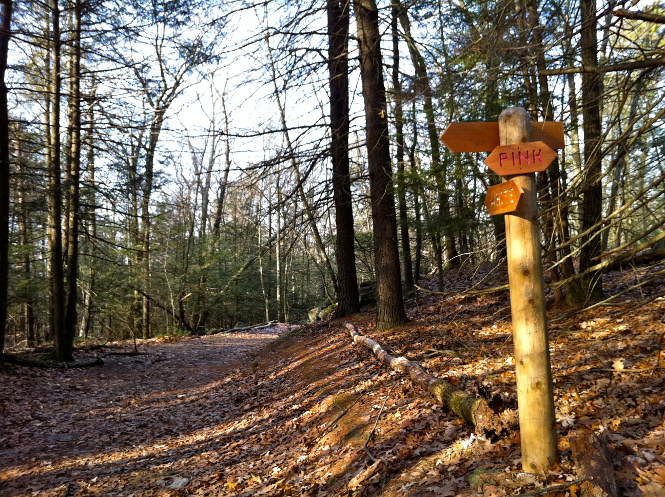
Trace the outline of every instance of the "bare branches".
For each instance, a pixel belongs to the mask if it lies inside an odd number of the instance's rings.
[[[618,9],[613,12],[614,16],[626,19],[639,20],[655,23],[661,24],[665,24],[665,15],[638,11],[631,11],[624,9]]]

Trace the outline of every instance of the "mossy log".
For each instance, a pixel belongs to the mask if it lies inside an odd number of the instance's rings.
[[[492,431],[499,432],[502,424],[497,414],[490,408],[485,399],[468,394],[450,383],[427,373],[420,364],[402,357],[395,357],[391,355],[377,342],[359,333],[354,325],[346,324],[354,343],[359,344],[373,351],[374,355],[385,365],[404,374],[408,374],[412,382],[424,389],[436,398],[448,409],[460,417],[467,423],[475,426],[478,432],[483,433]]]

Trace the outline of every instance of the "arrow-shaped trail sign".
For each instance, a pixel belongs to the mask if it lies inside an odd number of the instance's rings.
[[[512,180],[489,187],[484,203],[491,215],[504,214],[515,211],[517,208],[519,200],[524,190]]]
[[[541,141],[536,141],[510,145],[497,146],[484,162],[489,168],[500,176],[509,176],[519,174],[525,174],[535,172],[543,172],[557,157],[557,153]]]
[[[490,152],[500,145],[498,122],[459,122],[450,124],[439,138],[453,153],[470,152]],[[532,128],[533,140],[545,142],[553,150],[564,148],[564,128],[562,122],[547,122],[531,122]]]

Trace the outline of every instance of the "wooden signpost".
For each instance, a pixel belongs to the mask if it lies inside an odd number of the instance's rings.
[[[497,185],[491,186],[488,190],[484,203],[491,215],[503,214],[515,211],[517,209],[518,203],[523,191],[515,182],[511,180]]]
[[[504,178],[504,182],[489,189],[485,203],[491,215],[505,214],[507,252],[518,400],[523,470],[543,474],[557,459],[556,423],[554,409],[553,388],[547,332],[543,274],[539,236],[535,172],[544,170],[557,157],[553,149],[563,148],[563,123],[532,123],[525,109],[517,107],[503,110],[497,123],[452,123],[443,134],[440,140],[454,152],[493,152],[485,163]]]

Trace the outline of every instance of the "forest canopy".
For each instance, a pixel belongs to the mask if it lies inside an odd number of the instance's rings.
[[[113,340],[182,333],[200,334],[233,327],[237,322],[302,322],[311,309],[338,303],[341,315],[358,310],[366,293],[376,293],[380,325],[399,323],[401,299],[429,274],[438,274],[438,291],[446,292],[446,270],[458,267],[468,269],[470,290],[489,286],[474,275],[479,267],[501,267],[505,256],[505,232],[501,216],[490,217],[483,204],[486,190],[502,180],[484,166],[485,153],[451,154],[437,139],[450,122],[495,121],[505,107],[524,106],[533,121],[563,121],[566,141],[556,162],[537,176],[542,251],[549,296],[563,305],[578,305],[613,297],[602,290],[602,273],[609,268],[663,255],[665,182],[664,67],[665,6],[664,2],[499,0],[495,1],[377,2],[373,0],[288,2],[166,0],[162,1],[28,0],[3,2],[0,61],[7,87],[0,150],[0,185],[4,192],[1,265],[6,271],[0,346],[54,341],[57,357],[69,361],[75,337]]]

